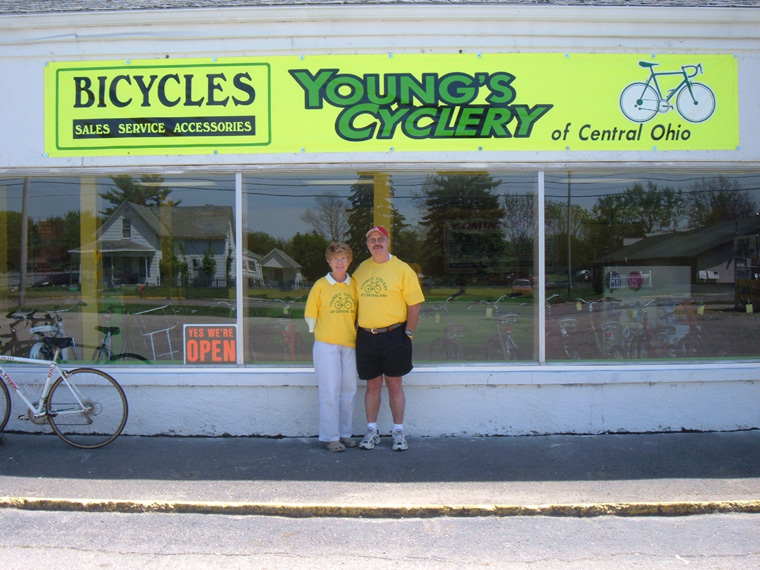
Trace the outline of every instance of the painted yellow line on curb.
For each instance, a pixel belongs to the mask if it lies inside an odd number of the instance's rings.
[[[45,498],[0,497],[0,507],[24,510],[132,513],[159,513],[249,515],[295,517],[398,518],[540,516],[563,517],[636,516],[682,516],[721,513],[760,513],[760,500],[665,502],[637,503],[601,503],[522,505],[421,505],[417,506],[383,505],[272,504],[264,503],[229,502],[148,501]]]

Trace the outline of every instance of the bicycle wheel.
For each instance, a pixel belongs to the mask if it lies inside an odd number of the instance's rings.
[[[619,104],[622,113],[629,119],[634,122],[643,123],[649,121],[657,114],[660,100],[654,88],[642,82],[637,82],[629,85],[621,92]]]
[[[685,119],[693,123],[698,123],[703,122],[709,118],[715,110],[716,106],[716,100],[714,95],[710,88],[700,83],[691,83],[691,90],[686,86],[681,89],[676,98],[676,108],[681,116]]]
[[[499,336],[500,335],[493,335],[487,343],[486,348],[486,360],[507,360],[506,356],[503,342]]]
[[[444,361],[448,360],[448,352],[446,344],[447,339],[443,338],[438,338],[433,341],[430,346],[429,351],[429,359],[434,362]]]
[[[429,356],[431,361],[459,361],[463,360],[463,350],[458,341],[445,338],[439,338],[434,340],[429,349]]]
[[[451,361],[464,361],[464,352],[462,347],[460,343],[456,340],[451,340],[449,348],[449,356]]]
[[[513,345],[508,347],[506,357],[507,355],[507,360],[517,361],[522,359],[520,354],[516,348],[517,347]]]
[[[114,361],[139,364],[151,364],[150,360],[140,355],[133,353],[122,353],[115,356]]]
[[[0,381],[0,388],[2,388],[0,398],[0,433],[4,429],[9,419],[10,415],[11,406],[10,395],[7,387],[4,382]]]
[[[114,379],[104,372],[94,369],[83,368],[71,371],[64,377],[59,377],[51,388],[47,404],[48,421],[57,435],[65,442],[75,447],[86,449],[98,448],[106,445],[115,439],[121,432],[126,422],[128,413],[127,401],[122,388]]]

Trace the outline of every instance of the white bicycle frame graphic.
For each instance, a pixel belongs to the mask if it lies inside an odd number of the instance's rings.
[[[640,61],[638,66],[649,69],[650,75],[646,82],[635,82],[625,87],[621,93],[619,102],[620,108],[624,115],[633,122],[644,123],[651,120],[659,113],[666,113],[673,109],[672,100],[675,96],[675,107],[680,115],[686,120],[693,123],[701,123],[710,118],[714,112],[716,107],[715,95],[710,88],[703,84],[690,81],[694,77],[703,72],[701,63],[694,65],[682,65],[680,71],[655,72],[653,68],[660,64],[654,62]],[[679,75],[683,77],[680,83],[663,95],[657,77]]]

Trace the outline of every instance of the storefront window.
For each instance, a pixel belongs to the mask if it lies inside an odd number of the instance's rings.
[[[0,251],[2,310],[7,322],[0,330],[4,353],[45,358],[50,354],[42,342],[44,336],[72,336],[77,344],[64,354],[67,361],[130,364],[182,364],[186,359],[183,332],[184,324],[234,323],[235,274],[234,176],[175,177],[155,175],[122,175],[110,177],[0,179],[0,234],[6,237]]]
[[[640,172],[568,172],[546,175],[546,233],[547,359],[552,360],[665,360],[757,357],[760,351],[755,340],[756,321],[753,313],[760,300],[758,253],[760,246],[760,175],[756,172]]]
[[[532,361],[535,357],[534,249],[536,241],[535,204],[537,177],[535,173],[500,175],[488,173],[338,173],[245,176],[244,185],[247,249],[243,254],[257,270],[247,274],[248,302],[245,327],[248,332],[247,363],[285,362],[310,364],[312,339],[302,318],[305,301],[311,284],[329,271],[323,252],[332,239],[348,242],[355,252],[352,270],[368,256],[364,233],[376,223],[389,229],[392,237],[391,252],[416,269],[427,297],[415,337],[416,363],[518,360]]]
[[[657,171],[584,172],[550,171],[544,177],[545,338],[538,338],[540,276],[537,269],[539,176],[537,172],[353,172],[331,171],[242,175],[242,244],[236,244],[235,174],[179,176],[148,174],[73,178],[56,177],[0,178],[0,292],[5,323],[0,328],[3,354],[49,357],[42,336],[72,336],[77,344],[64,355],[68,361],[130,364],[239,363],[258,365],[310,366],[313,339],[302,317],[310,286],[329,270],[323,254],[331,240],[345,241],[355,250],[352,271],[367,257],[365,231],[376,223],[389,228],[392,238],[391,252],[416,269],[426,297],[415,338],[415,362],[421,365],[476,362],[540,362],[543,342],[547,361],[660,361],[708,358],[756,358],[760,353],[754,341],[755,310],[760,310],[760,172]],[[237,286],[241,286],[243,303],[238,317]]]

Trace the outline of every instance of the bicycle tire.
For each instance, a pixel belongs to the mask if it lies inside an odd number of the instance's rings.
[[[5,427],[9,419],[10,415],[11,407],[11,403],[9,391],[7,387],[3,381],[0,381],[0,386],[3,395],[0,398],[0,433]]]
[[[619,103],[621,112],[629,119],[634,122],[641,123],[647,122],[656,116],[659,109],[659,103],[660,99],[655,90],[652,86],[642,82],[636,82],[625,87],[621,93]]]
[[[442,338],[434,339],[429,348],[428,354],[430,361],[436,362],[437,361],[443,361],[448,360],[447,355],[446,339]]]
[[[103,344],[95,349],[94,354],[93,352],[92,362],[97,365],[106,363],[110,360],[109,355],[109,350]]]
[[[507,356],[506,360],[514,361],[521,360],[522,358],[520,354],[514,346],[508,349]]]
[[[66,377],[59,377],[52,386],[47,403],[48,420],[55,433],[65,442],[77,448],[86,449],[100,448],[113,441],[121,432],[126,424],[128,413],[128,404],[122,387],[109,375],[97,369],[81,368],[67,372]]]
[[[456,340],[452,340],[449,347],[450,351],[450,361],[464,361],[464,351],[460,343]]]
[[[446,338],[437,338],[431,344],[429,350],[429,359],[432,361],[460,361],[464,360],[463,349],[458,341]]]
[[[676,98],[676,108],[681,116],[686,120],[693,123],[700,123],[705,121],[711,117],[715,110],[716,106],[716,101],[715,96],[710,88],[700,83],[691,83],[691,91],[685,86],[681,89]]]
[[[114,357],[113,361],[129,361],[138,362],[142,364],[151,364],[151,361],[144,357],[140,355],[133,353],[121,353]]]
[[[486,348],[486,360],[507,360],[506,355],[504,351],[504,346],[499,336],[500,335],[493,335],[487,343]]]

